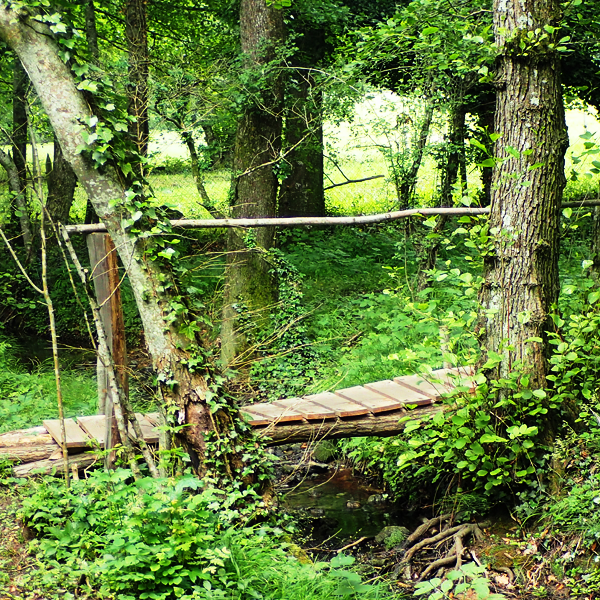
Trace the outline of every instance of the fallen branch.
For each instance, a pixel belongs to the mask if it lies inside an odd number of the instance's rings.
[[[376,176],[371,176],[363,178],[355,179],[348,179],[343,182],[330,185],[323,188],[324,191],[338,187],[350,184],[363,182],[385,177],[384,175],[374,175]]]
[[[344,551],[356,546],[360,544],[369,538],[366,536],[364,536],[353,542],[337,550],[338,554]]]
[[[218,228],[230,228],[237,227],[246,228],[279,226],[280,227],[297,227],[329,225],[333,226],[348,225],[361,225],[391,222],[413,216],[449,215],[454,216],[473,216],[489,214],[490,207],[459,207],[455,208],[419,208],[368,215],[349,217],[309,217],[269,218],[209,219],[201,220],[183,219],[170,221],[172,227],[187,229]],[[83,224],[69,225],[64,228],[70,233],[82,233],[103,232],[107,231],[103,223],[96,224]],[[578,208],[600,206],[600,199],[577,202],[566,202],[562,204],[562,208]]]

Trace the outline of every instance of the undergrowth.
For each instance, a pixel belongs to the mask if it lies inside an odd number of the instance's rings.
[[[38,585],[52,589],[59,587],[80,597],[165,600],[176,599],[281,599],[289,600],[309,598],[390,598],[384,586],[363,583],[359,575],[348,568],[354,562],[351,557],[340,555],[327,562],[312,563],[305,557],[295,558],[290,552],[289,535],[281,528],[266,523],[256,524],[256,517],[263,512],[261,500],[252,491],[233,488],[226,491],[215,489],[210,482],[190,475],[174,480],[143,479],[134,483],[128,470],[120,469],[110,473],[94,472],[88,480],[74,481],[70,490],[56,481],[45,480],[33,485],[29,496],[23,499],[22,520],[38,537],[30,544],[44,568],[36,574]]]

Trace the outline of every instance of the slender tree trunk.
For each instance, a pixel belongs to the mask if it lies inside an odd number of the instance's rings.
[[[276,202],[278,182],[274,168],[280,154],[281,144],[283,85],[280,72],[273,72],[255,102],[245,110],[238,123],[234,160],[234,180],[232,186],[232,214],[233,218],[252,217],[274,217],[276,213]],[[249,349],[252,330],[263,325],[276,298],[276,287],[264,254],[273,244],[274,228],[263,228],[244,235],[232,229],[228,237],[228,253],[221,334],[222,360],[225,365],[232,365],[235,358]],[[253,70],[266,68],[275,58],[275,49],[283,40],[284,31],[282,10],[267,5],[265,0],[242,0],[240,8],[241,38],[242,50],[246,57],[246,68],[251,77]]]
[[[89,52],[93,62],[97,63],[99,60],[99,54],[98,37],[96,23],[96,15],[95,11],[94,0],[85,0],[85,27],[87,44]]]
[[[132,120],[129,125],[129,132],[140,156],[146,158],[148,151],[149,132],[148,101],[149,55],[148,51],[147,32],[146,0],[126,0],[126,35],[128,47],[128,112]]]
[[[47,160],[47,167],[50,166],[50,170],[46,169],[46,178],[48,190],[47,194],[46,205],[47,210],[54,223],[68,224],[69,219],[70,210],[74,200],[74,194],[77,184],[77,178],[70,165],[64,158],[60,145],[55,136],[54,143],[54,161]]]
[[[496,144],[496,158],[500,161],[494,169],[490,223],[495,253],[485,259],[485,280],[481,293],[480,330],[484,361],[488,352],[497,352],[503,359],[488,375],[505,377],[518,362],[529,375],[532,388],[546,387],[547,363],[546,331],[551,328],[550,311],[558,296],[559,215],[562,192],[565,184],[564,155],[568,144],[561,90],[559,60],[556,52],[543,44],[527,46],[528,33],[541,30],[547,25],[560,25],[560,6],[557,0],[494,0],[494,22],[496,41],[500,50],[495,130],[501,135]],[[522,51],[521,39],[526,45],[526,51]]]
[[[215,424],[227,421],[225,416],[211,415],[207,403],[208,386],[205,371],[190,372],[186,365],[189,358],[186,348],[189,342],[178,331],[178,324],[167,317],[172,314],[170,293],[165,284],[165,274],[154,261],[148,261],[145,252],[149,240],[135,237],[123,230],[122,219],[132,212],[127,207],[124,188],[116,172],[109,164],[101,171],[96,170],[78,151],[78,146],[84,143],[81,123],[85,123],[92,115],[90,108],[76,86],[69,69],[61,60],[49,29],[44,25],[23,15],[19,19],[14,11],[0,3],[0,36],[18,54],[26,69],[60,143],[65,159],[69,161],[81,184],[94,204],[94,208],[109,232],[125,266],[143,325],[146,342],[160,381],[170,382],[162,387],[162,393],[165,403],[175,407],[177,423],[188,425],[178,436],[190,454],[196,468],[201,471],[205,448],[205,433],[214,430]],[[115,211],[114,203],[120,199],[123,205]]]
[[[495,103],[489,102],[478,106],[477,116],[479,125],[486,133],[482,141],[488,148],[489,154],[493,156],[494,148],[493,144],[489,143],[489,134],[494,131]],[[492,167],[483,167],[481,174],[482,187],[481,202],[481,206],[489,206],[491,202],[491,195],[493,171]]]
[[[459,173],[461,169],[461,164],[465,164],[465,152],[464,143],[466,114],[464,105],[460,101],[453,104],[450,109],[449,128],[448,138],[446,143],[447,148],[440,189],[440,206],[445,207],[449,207],[453,205],[453,189],[458,179]]]
[[[12,149],[13,160],[17,169],[20,182],[20,188],[26,200],[27,196],[27,173],[26,166],[28,134],[27,103],[27,93],[29,82],[28,77],[18,57],[14,59],[13,72],[13,116]]]
[[[323,100],[321,93],[311,94],[311,89],[314,85],[314,78],[304,71],[299,71],[296,76],[298,80],[290,89],[289,93],[291,106],[286,110],[285,131],[285,145],[289,150],[285,158],[291,168],[289,174],[282,183],[279,197],[278,216],[285,217],[325,216],[325,198],[323,188],[323,122],[322,118]]]
[[[192,175],[202,202],[202,206],[215,218],[225,218],[225,216],[213,206],[213,203],[208,194],[202,177],[202,174],[199,163],[199,157],[193,136],[191,132],[182,128],[180,131],[180,135],[187,147],[190,155]]]
[[[418,179],[418,173],[421,166],[431,127],[434,111],[433,102],[426,98],[426,104],[423,116],[420,125],[419,132],[417,136],[411,164],[408,170],[397,184],[398,203],[398,210],[402,210],[411,206],[415,191]]]
[[[18,170],[12,158],[0,148],[0,163],[6,171],[9,185],[9,189],[13,196],[16,206],[24,244],[27,256],[29,256],[31,251],[33,238],[28,208],[22,188]]]

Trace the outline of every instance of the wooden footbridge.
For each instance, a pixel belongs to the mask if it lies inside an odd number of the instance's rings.
[[[424,375],[411,375],[323,393],[265,403],[247,405],[240,408],[242,415],[264,440],[267,445],[276,445],[314,440],[367,436],[387,436],[400,433],[408,420],[418,420],[438,412],[441,408],[438,402],[442,396],[457,388],[469,390],[474,387],[471,368],[462,367],[454,369],[443,369]],[[43,426],[0,434],[0,460],[7,459],[17,464],[14,468],[15,475],[24,476],[41,472],[59,472],[62,467],[62,435],[59,420],[45,420]],[[105,416],[97,415],[65,420],[66,442],[72,468],[84,468],[99,460],[93,450],[103,446],[105,434]],[[160,417],[158,413],[136,414],[145,440],[150,444],[158,444]]]

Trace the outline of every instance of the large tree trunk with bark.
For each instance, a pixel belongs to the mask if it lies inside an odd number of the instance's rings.
[[[46,204],[47,211],[54,222],[57,223],[67,224],[69,221],[70,210],[74,200],[74,194],[77,184],[77,178],[70,164],[64,157],[59,143],[55,136],[53,161],[47,160],[46,165],[46,177],[48,189]]]
[[[123,228],[122,222],[131,212],[126,203],[124,188],[115,170],[108,165],[100,172],[79,152],[78,147],[83,144],[82,127],[92,116],[89,106],[76,86],[69,69],[61,60],[51,34],[47,27],[32,19],[23,11],[19,14],[0,3],[0,36],[19,56],[34,86],[59,141],[65,158],[70,164],[93,204],[96,212],[108,230],[126,268],[144,329],[145,339],[160,381],[166,382],[162,389],[163,401],[174,409],[176,422],[189,425],[181,430],[180,438],[194,459],[203,460],[205,446],[205,432],[215,429],[206,401],[208,386],[205,372],[190,372],[186,365],[188,357],[186,349],[188,342],[177,330],[177,323],[170,322],[166,317],[172,312],[169,293],[164,284],[164,275],[154,261],[147,260],[144,250],[151,242],[127,233]]]
[[[502,357],[501,363],[487,374],[493,377],[505,377],[518,362],[530,376],[530,385],[534,388],[546,387],[547,363],[546,331],[551,328],[550,311],[558,296],[559,212],[564,183],[564,155],[568,142],[561,91],[559,60],[556,51],[547,47],[546,43],[529,45],[527,33],[543,31],[545,25],[558,26],[560,22],[560,6],[556,0],[495,0],[494,25],[500,55],[495,129],[501,135],[496,144],[497,163],[493,177],[490,226],[494,252],[485,259],[485,280],[481,293],[481,339],[484,355],[493,351]]]
[[[279,157],[281,146],[283,85],[281,74],[275,67],[258,97],[247,100],[250,104],[238,122],[234,159],[234,179],[232,187],[232,214],[234,218],[275,217],[278,181],[274,168]],[[263,228],[244,235],[232,229],[228,237],[228,252],[222,326],[221,330],[222,360],[225,365],[233,365],[235,359],[247,351],[251,344],[252,330],[263,325],[277,296],[275,283],[265,253],[273,244],[274,228]],[[251,77],[253,70],[267,68],[275,60],[277,47],[283,42],[284,31],[282,10],[267,5],[265,0],[242,0],[240,8],[241,38],[242,51],[246,57],[246,68]]]
[[[20,181],[21,190],[26,196],[27,176],[26,166],[27,152],[28,130],[27,107],[27,93],[29,82],[27,75],[18,57],[16,56],[13,67],[13,119],[12,146],[13,160],[17,168]]]
[[[296,73],[296,80],[289,90],[290,105],[286,112],[285,141],[287,150],[286,161],[290,166],[290,172],[282,183],[279,198],[278,216],[283,217],[325,217],[325,200],[323,186],[323,147],[322,96],[321,92],[311,93],[314,86],[314,79],[307,70],[301,70]]]

